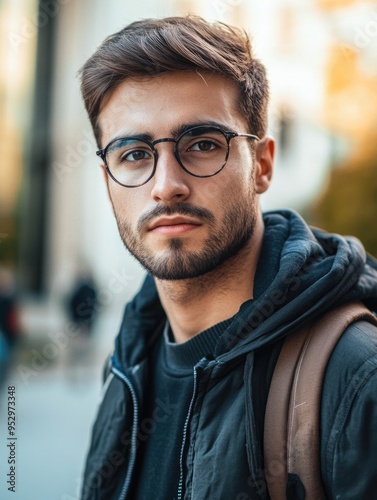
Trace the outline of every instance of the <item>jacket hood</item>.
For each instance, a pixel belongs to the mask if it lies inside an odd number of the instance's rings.
[[[290,210],[267,212],[263,215],[265,226],[264,239],[255,277],[254,298],[244,303],[228,328],[219,339],[216,350],[217,361],[225,362],[284,337],[288,333],[336,306],[352,300],[361,300],[373,311],[377,311],[377,261],[366,253],[360,241],[353,237],[345,237],[309,227],[296,212]],[[124,369],[138,363],[144,356],[146,351],[160,333],[166,320],[153,278],[148,275],[137,295],[126,307],[119,335],[116,340],[115,357]]]

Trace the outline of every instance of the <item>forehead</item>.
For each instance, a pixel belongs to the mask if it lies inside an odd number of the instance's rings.
[[[170,136],[173,130],[182,125],[209,122],[215,121],[235,130],[246,131],[247,121],[240,111],[240,94],[237,85],[229,78],[204,72],[176,72],[152,78],[138,78],[125,80],[105,99],[100,112],[98,121],[101,132],[101,139],[102,147],[114,138],[123,135],[128,135],[138,133],[148,133],[154,138]]]

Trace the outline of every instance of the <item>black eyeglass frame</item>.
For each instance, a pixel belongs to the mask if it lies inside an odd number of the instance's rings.
[[[146,184],[154,175],[156,171],[158,160],[158,152],[155,148],[155,145],[164,142],[172,142],[176,144],[173,150],[174,155],[181,168],[190,175],[199,178],[207,178],[217,175],[225,166],[229,158],[230,146],[230,140],[236,137],[244,137],[260,141],[258,136],[251,134],[228,131],[224,130],[220,127],[209,125],[199,125],[190,128],[179,135],[178,139],[170,138],[162,138],[150,141],[134,136],[126,137],[123,139],[131,140],[138,140],[148,145],[152,151],[154,156],[154,163],[152,171],[149,177],[143,182],[136,185],[126,185],[117,180],[112,173],[106,161],[106,155],[109,148],[116,142],[124,138],[119,137],[113,140],[109,143],[103,149],[96,151],[96,155],[102,159],[106,167],[107,172],[113,180],[123,187],[132,188],[140,187]],[[217,130],[226,138],[227,144],[227,150],[224,161],[220,168],[212,174],[204,175],[199,175],[191,173],[183,164],[180,158],[177,146],[182,137],[195,130],[208,128],[212,130]]]

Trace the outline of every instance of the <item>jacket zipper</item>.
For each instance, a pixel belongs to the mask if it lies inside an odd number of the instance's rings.
[[[136,457],[137,441],[137,437],[139,414],[138,402],[137,398],[136,393],[130,379],[116,368],[113,366],[112,370],[128,387],[130,391],[132,397],[133,405],[133,419],[131,439],[131,444],[130,459],[128,468],[126,476],[120,496],[118,500],[125,500],[130,484],[133,471],[135,465]]]
[[[184,426],[182,442],[180,454],[180,474],[178,488],[177,500],[182,500],[183,488],[183,459],[185,446],[187,438],[188,426],[189,422],[192,412],[197,390],[197,371],[195,366],[194,369],[194,383],[193,392],[189,407]]]

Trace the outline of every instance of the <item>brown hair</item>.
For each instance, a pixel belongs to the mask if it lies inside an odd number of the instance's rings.
[[[186,16],[157,19],[148,19],[134,22],[107,38],[80,70],[81,80],[81,91],[97,142],[100,143],[100,132],[98,124],[98,118],[104,98],[111,94],[119,84],[128,78],[144,76],[151,77],[175,71],[194,71],[200,69],[231,78],[238,85],[240,92],[240,110],[246,117],[250,128],[250,132],[262,138],[266,134],[267,122],[267,110],[269,91],[265,67],[253,55],[249,38],[245,32],[237,28],[221,23],[210,23],[197,16]]]

